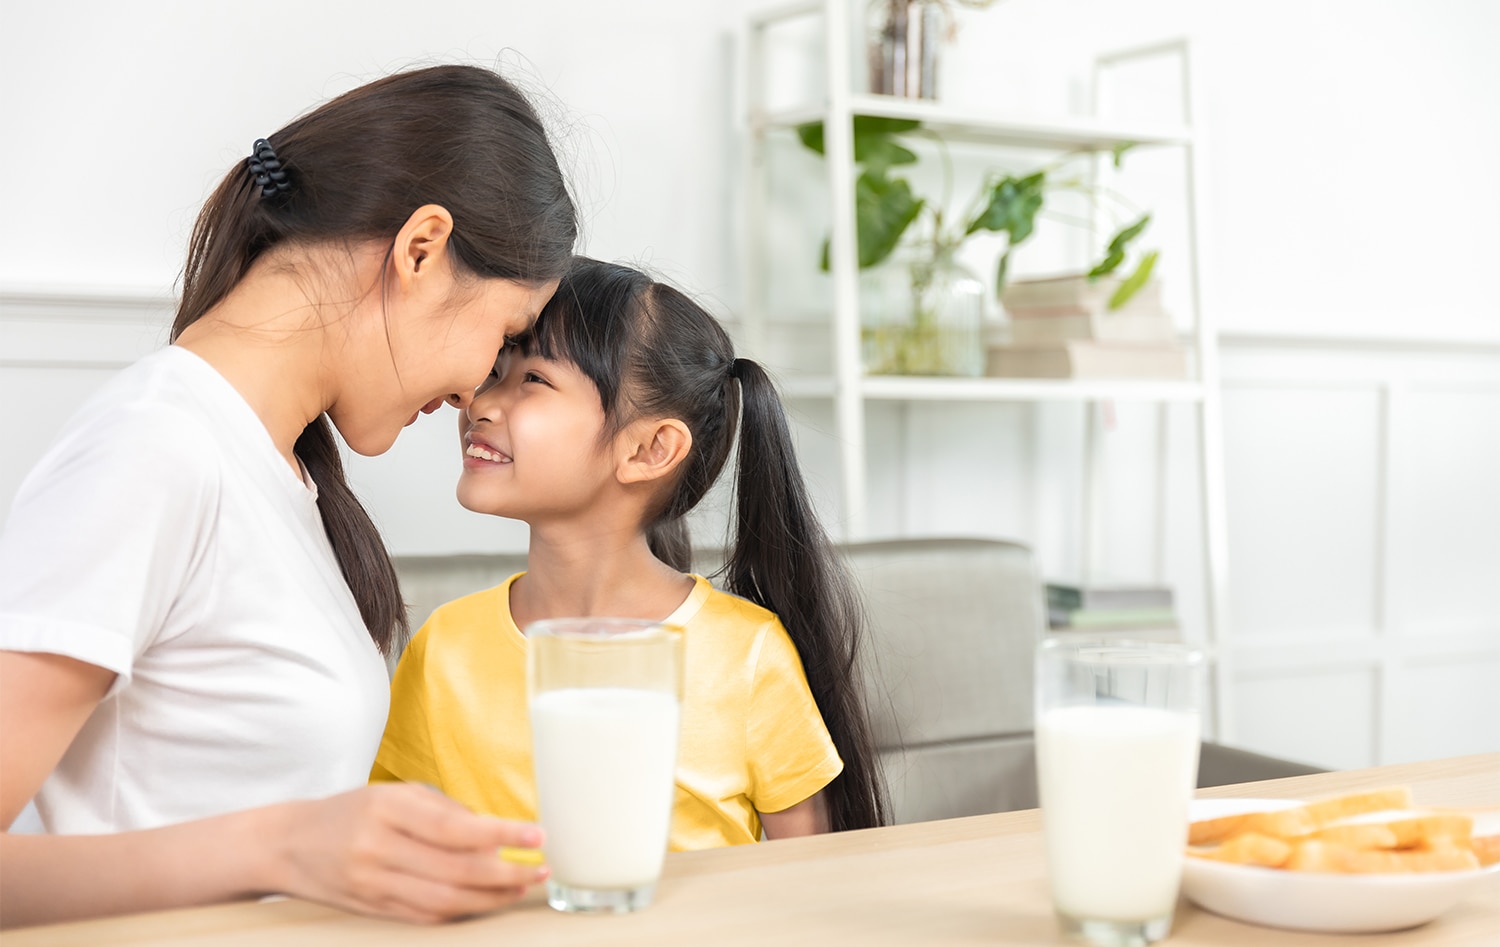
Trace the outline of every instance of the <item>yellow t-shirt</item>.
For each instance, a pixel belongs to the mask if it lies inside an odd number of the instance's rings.
[[[779,812],[812,796],[841,772],[843,766],[810,693],[798,653],[776,615],[752,603],[715,589],[697,575],[691,595],[665,622],[684,628],[685,683],[670,849],[691,850],[758,841],[762,830],[757,812]],[[476,812],[532,822],[537,819],[526,689],[526,641],[511,616],[508,590],[520,573],[499,586],[438,607],[408,645],[393,677],[390,714],[371,779],[431,783]]]

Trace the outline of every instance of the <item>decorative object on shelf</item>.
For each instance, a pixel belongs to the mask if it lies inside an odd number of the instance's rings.
[[[986,374],[993,377],[1036,378],[1143,378],[1179,381],[1188,377],[1186,350],[1175,344],[1108,343],[1080,340],[1071,340],[1056,345],[1031,347],[995,346],[988,350]]]
[[[1092,279],[1084,272],[1047,278],[1011,281],[1001,293],[1001,302],[1010,320],[1008,341],[989,345],[986,374],[1003,377],[1145,377],[1178,379],[1187,377],[1187,354],[1177,340],[1174,322],[1161,305],[1159,281],[1131,289],[1124,280],[1108,276]],[[1110,302],[1124,292],[1127,302],[1115,309],[1109,309]]]
[[[1046,588],[1050,627],[1054,630],[1129,630],[1150,629],[1175,630],[1178,626],[1172,589],[1162,586],[1098,586],[1061,583],[1047,583]]]
[[[957,29],[952,7],[955,3],[973,8],[982,8],[992,5],[996,0],[871,0],[868,10],[869,86],[872,93],[912,98],[937,99],[937,69],[942,43],[952,41]]]
[[[953,250],[913,241],[898,248],[884,264],[863,272],[861,279],[862,352],[866,371],[872,374],[978,376],[984,374],[983,313],[984,287],[979,277],[955,258]]]
[[[1004,293],[1012,252],[1034,233],[1037,218],[1044,208],[1047,189],[1081,191],[1097,198],[1096,190],[1061,171],[1078,153],[1069,153],[1040,169],[1022,175],[994,173],[987,177],[969,207],[955,224],[946,219],[943,206],[916,196],[908,181],[891,170],[915,163],[920,159],[898,136],[921,133],[943,147],[942,139],[914,120],[858,115],[853,117],[853,153],[859,173],[855,183],[855,199],[858,264],[861,270],[886,270],[862,277],[861,308],[866,372],[873,374],[974,375],[983,372],[985,358],[982,334],[982,288],[974,309],[975,328],[970,335],[968,294],[977,277],[958,279],[956,255],[968,239],[981,231],[1006,234],[1007,242],[996,266],[996,291]],[[1150,214],[1140,216],[1114,235],[1101,260],[1082,278],[1091,284],[1111,276],[1123,263],[1132,243],[1149,224]],[[1105,308],[1122,309],[1149,281],[1158,253],[1146,252],[1128,278],[1112,282]],[[824,155],[823,123],[814,121],[797,127],[799,138],[806,148]],[[1127,142],[1112,151],[1117,167],[1130,146]],[[829,243],[824,241],[821,268],[829,269]],[[895,261],[886,263],[899,246],[904,248]]]

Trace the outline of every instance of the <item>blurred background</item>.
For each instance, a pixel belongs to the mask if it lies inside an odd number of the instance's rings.
[[[937,85],[942,106],[971,113],[1071,118],[1102,110],[1090,76],[1100,53],[1182,37],[1190,40],[1200,233],[1189,248],[1180,155],[1128,155],[1122,181],[1154,214],[1164,304],[1187,327],[1190,249],[1199,256],[1203,309],[1217,327],[1228,598],[1217,645],[1228,695],[1224,742],[1335,769],[1500,749],[1500,308],[1494,280],[1499,253],[1500,6],[1483,0],[1270,0],[1250,5],[1171,0],[1005,0],[985,7],[943,4],[956,29],[943,38]],[[545,4],[467,0],[312,2],[276,9],[183,0],[33,3],[0,2],[0,176],[7,189],[0,254],[0,510],[77,405],[110,373],[165,342],[174,285],[198,203],[253,142],[317,102],[393,70],[444,61],[493,65],[531,93],[554,130],[584,218],[583,253],[643,265],[695,294],[738,333],[751,288],[766,290],[775,320],[824,340],[832,290],[816,256],[829,224],[826,166],[788,134],[767,139],[772,286],[749,286],[746,22],[774,5],[748,0],[561,0]],[[867,515],[856,539],[964,534],[1028,543],[1047,578],[1162,582],[1173,590],[1183,637],[1200,641],[1208,624],[1197,423],[1183,404],[875,402],[867,408]],[[524,551],[525,526],[467,514],[452,498],[459,465],[451,410],[419,421],[386,456],[352,459],[353,476],[395,554]],[[839,468],[839,426],[828,398],[791,399],[808,476],[835,533],[848,535]],[[777,35],[765,86],[790,105],[824,102],[826,37],[816,17]],[[1091,251],[1076,228],[1050,227],[1016,255],[1012,275],[1039,275],[1082,264]],[[1181,90],[1148,73],[1108,103],[1120,116],[1180,122]],[[1026,171],[1034,156],[953,149],[953,202],[961,205],[987,167]],[[1100,479],[1084,524],[1086,431],[1093,425]],[[991,282],[997,245],[987,237],[965,246],[965,258]],[[723,496],[694,522],[700,542],[722,540]],[[788,347],[759,353],[788,381],[805,374]],[[856,45],[876,5],[853,0],[848,16]],[[913,179],[937,193],[940,166],[925,157]],[[985,317],[1004,315],[990,292]]]

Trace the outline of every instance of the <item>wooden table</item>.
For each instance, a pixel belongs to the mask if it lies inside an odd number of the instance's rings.
[[[652,945],[762,945],[824,947],[851,945],[1044,945],[1060,943],[1049,902],[1038,811],[1030,810],[669,856],[656,903],[646,911],[626,917],[567,916],[551,911],[537,891],[515,910],[429,929],[366,918],[296,900],[235,904],[26,929],[3,934],[4,947],[130,945],[379,945]],[[1500,753],[1252,783],[1200,791],[1202,797],[1253,796],[1303,798],[1396,784],[1410,785],[1421,804],[1457,806],[1500,805]],[[1368,940],[1390,945],[1500,944],[1500,875],[1486,888],[1429,925],[1403,932],[1361,937],[1302,934],[1244,925],[1180,903],[1170,945],[1347,945]]]

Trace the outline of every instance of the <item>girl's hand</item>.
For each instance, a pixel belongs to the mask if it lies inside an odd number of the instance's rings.
[[[499,858],[501,847],[538,848],[543,834],[537,826],[472,814],[458,803],[422,785],[393,783],[370,786],[322,800],[287,804],[263,811],[277,824],[270,877],[278,891],[362,913],[428,924],[495,910],[519,900],[527,886],[545,881],[549,869],[515,864]]]
[[[821,790],[811,797],[784,810],[772,813],[763,812],[759,814],[766,839],[772,840],[828,833],[830,829],[825,793]]]

